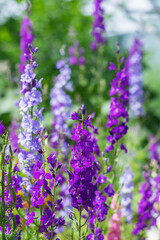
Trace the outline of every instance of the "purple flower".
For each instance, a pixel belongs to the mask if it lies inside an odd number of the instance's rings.
[[[75,112],[74,111],[71,115],[71,119],[74,120],[79,120],[79,117],[77,113]]]
[[[13,172],[20,172],[19,168],[17,167],[18,163],[16,163],[16,165],[14,167]]]
[[[39,197],[36,202],[37,205],[43,205],[44,203],[44,198],[43,197]]]
[[[130,54],[127,61],[127,66],[129,77],[129,103],[131,115],[132,117],[143,116],[144,114],[143,102],[144,100],[143,85],[142,66],[142,52],[143,46],[139,39],[137,38],[135,38],[133,45],[132,45],[130,50]]]
[[[105,193],[107,193],[109,197],[113,196],[115,192],[113,188],[112,189],[113,185],[114,184],[110,184],[105,188],[103,189]]]
[[[30,223],[33,223],[34,221],[35,212],[32,211],[32,209],[30,214],[27,209],[25,209],[26,213],[25,217],[23,217],[27,220],[26,223],[27,227],[29,227]]]
[[[77,40],[74,44],[74,46],[70,46],[68,51],[70,58],[69,57],[69,62],[71,66],[78,64],[78,65],[82,65],[82,66],[86,64],[85,57],[83,56],[84,52],[84,49],[82,48],[79,49],[79,43]]]
[[[52,130],[50,139],[50,143],[51,147],[57,149],[59,146],[64,154],[67,154],[67,143],[65,139],[70,135],[70,130],[67,125],[67,120],[70,116],[71,105],[72,103],[70,96],[66,93],[65,89],[69,91],[72,91],[72,83],[69,81],[71,77],[71,69],[70,69],[68,64],[67,63],[67,59],[65,60],[59,60],[57,63],[60,74],[57,76],[55,84],[52,90],[51,91],[50,98],[51,98],[50,102],[52,109],[52,113],[54,118],[52,126]],[[61,142],[61,147],[60,145]]]
[[[79,65],[85,65],[86,63],[84,56],[80,56],[79,61],[78,59]]]
[[[54,153],[50,154],[51,155],[47,158],[49,165],[50,163],[53,169],[55,168],[56,158],[56,156],[57,158],[56,153]]]
[[[88,222],[90,228],[92,232],[96,232],[98,239],[103,239],[103,235],[96,230],[96,223],[99,222],[104,221],[108,212],[108,206],[106,203],[106,196],[99,191],[99,185],[106,184],[107,177],[100,173],[100,163],[96,160],[96,156],[100,156],[100,153],[96,138],[93,135],[95,128],[92,124],[91,121],[94,115],[93,114],[85,118],[85,109],[83,105],[81,109],[83,119],[79,119],[79,123],[74,123],[74,127],[71,139],[75,141],[75,145],[72,147],[70,146],[72,158],[71,159],[70,164],[73,170],[68,172],[69,176],[69,184],[70,186],[69,191],[71,195],[71,203],[74,209],[75,208],[79,210],[82,206],[86,211],[89,217]],[[108,185],[107,193],[111,196],[111,186]],[[87,239],[92,239],[92,234],[90,234]],[[75,117],[76,121],[78,119]],[[72,216],[69,217],[72,218]]]
[[[157,139],[153,137],[149,148],[150,152],[150,156],[151,158],[149,164],[145,166],[145,171],[143,172],[143,176],[145,180],[145,182],[140,186],[139,191],[142,196],[138,206],[138,220],[133,230],[133,235],[136,235],[144,229],[150,227],[154,225],[156,225],[156,220],[159,216],[159,213],[156,207],[157,202],[159,205],[160,193],[160,180],[159,171],[160,167],[159,165],[159,161],[157,161],[157,156],[159,160],[157,149]],[[153,163],[156,164],[156,168],[154,168],[154,172],[153,172],[155,176],[153,178],[152,169],[152,165],[150,164],[152,160],[156,161]]]
[[[111,62],[110,63],[109,70],[112,71],[110,70],[115,70],[116,69],[115,65]]]
[[[111,83],[111,88],[110,93],[111,99],[110,109],[110,113],[108,117],[106,128],[112,128],[109,132],[109,136],[108,134],[107,139],[110,144],[110,145],[106,147],[105,151],[108,152],[112,151],[114,149],[114,145],[127,133],[128,127],[126,124],[128,121],[128,105],[129,101],[128,82],[128,77],[126,69],[126,67],[123,68],[123,69],[116,74],[116,76]],[[125,151],[126,154],[127,150],[124,145],[125,144],[121,144],[121,149]]]
[[[112,165],[111,165],[109,166],[108,167],[106,173],[109,173],[111,171],[112,167]]]
[[[32,44],[34,39],[34,37],[32,33],[32,25],[30,19],[26,16],[24,16],[22,20],[21,25],[20,35],[21,37],[20,46],[21,52],[22,50],[20,61],[20,73],[22,74],[24,71],[25,67],[26,59],[24,55],[24,54],[28,54],[27,55],[29,58],[30,60],[30,53],[29,44]]]
[[[93,14],[94,20],[92,26],[92,35],[94,38],[90,46],[91,50],[93,51],[97,50],[98,46],[100,45],[104,45],[106,43],[106,39],[103,35],[105,32],[105,28],[104,21],[103,17],[104,11],[101,6],[102,0],[94,0],[94,10]]]
[[[2,120],[0,123],[0,135],[2,135],[3,134],[5,130],[5,126],[3,125],[2,124]]]
[[[126,169],[125,169],[123,174],[120,179],[120,185],[122,186],[120,192],[121,200],[121,204],[123,208],[121,210],[121,214],[126,217],[126,221],[131,224],[133,216],[131,206],[131,204],[133,196],[133,174],[129,166],[128,165]]]
[[[39,137],[44,138],[44,136],[42,133],[43,125],[44,124],[39,121],[43,120],[42,115],[43,108],[39,110],[38,106],[42,101],[42,96],[40,91],[42,78],[38,81],[36,78],[36,74],[33,71],[33,62],[36,66],[36,62],[30,59],[30,63],[25,66],[25,68],[24,72],[21,76],[21,80],[22,84],[21,91],[22,94],[21,99],[19,104],[20,110],[22,117],[21,127],[20,132],[18,138],[18,143],[19,143],[27,150],[21,150],[18,156],[21,168],[25,174],[26,174],[30,177],[32,176],[33,166],[34,168],[35,161],[42,161],[42,157],[40,153],[39,154],[39,149],[41,149],[40,141]],[[31,52],[32,56],[33,54],[32,50]],[[37,132],[38,134],[40,136],[37,136]]]
[[[71,66],[75,65],[76,64],[78,59],[77,58],[76,56],[72,56],[71,55],[70,60],[69,62]]]

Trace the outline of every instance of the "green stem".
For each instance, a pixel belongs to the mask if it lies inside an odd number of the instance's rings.
[[[81,227],[82,229],[81,223],[82,211],[82,207],[80,205],[79,216],[79,240],[81,240]]]
[[[8,133],[5,137],[4,142],[1,158],[1,169],[2,173],[1,177],[1,181],[2,197],[2,205],[1,209],[2,225],[2,240],[6,240],[5,235],[5,153],[8,142]]]
[[[38,227],[37,234],[37,240],[39,240],[39,229]]]

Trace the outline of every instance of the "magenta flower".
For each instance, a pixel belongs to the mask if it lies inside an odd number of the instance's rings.
[[[36,202],[37,205],[43,205],[44,203],[44,198],[43,197],[39,197],[37,201]]]
[[[34,221],[35,212],[32,211],[32,209],[30,214],[26,208],[25,210],[26,214],[24,218],[27,220],[26,223],[27,227],[29,227],[30,223],[33,223]]]

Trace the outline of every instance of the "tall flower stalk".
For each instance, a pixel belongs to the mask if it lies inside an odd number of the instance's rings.
[[[139,191],[142,196],[138,206],[138,220],[134,229],[133,230],[133,235],[138,235],[143,229],[147,229],[151,227],[152,226],[156,225],[156,221],[159,216],[160,206],[159,208],[160,190],[159,183],[160,185],[159,166],[159,158],[157,144],[158,143],[156,137],[151,137],[149,149],[150,151],[150,162],[145,167],[143,174],[145,181],[140,187]]]
[[[24,54],[27,54],[29,58],[30,59],[31,59],[30,50],[28,46],[30,45],[28,44],[33,44],[34,37],[32,33],[33,29],[32,24],[29,18],[27,17],[29,16],[24,16],[21,23],[20,36],[21,37],[20,44],[21,53],[20,62],[20,69],[19,67],[20,74],[24,73],[25,66],[26,62],[26,58],[25,58]]]
[[[70,130],[67,125],[67,120],[69,119],[72,106],[72,101],[70,97],[66,92],[67,91],[71,91],[73,90],[72,86],[72,82],[70,81],[71,77],[71,70],[68,64],[68,60],[63,57],[63,60],[59,60],[56,65],[57,69],[61,72],[59,74],[55,79],[54,86],[51,91],[50,96],[50,102],[52,109],[53,121],[51,134],[50,139],[50,144],[52,148],[56,149],[60,148],[62,153],[62,154],[67,155],[68,149],[67,151],[68,148],[66,140],[70,134]]]
[[[18,137],[20,145],[25,147],[19,151],[18,157],[21,167],[22,171],[30,178],[32,175],[33,168],[36,160],[42,162],[42,156],[40,153],[41,148],[40,139],[40,135],[44,140],[43,127],[43,119],[42,114],[43,108],[39,109],[39,105],[42,101],[42,97],[41,93],[42,89],[41,82],[44,79],[37,80],[34,71],[37,66],[37,62],[33,60],[33,55],[38,51],[38,47],[33,50],[30,44],[30,48],[31,60],[26,54],[25,56],[28,61],[28,63],[25,67],[24,73],[21,76],[22,87],[21,91],[22,97],[21,95],[19,106],[21,116],[22,114],[22,119],[20,132]]]
[[[69,176],[69,183],[70,187],[69,191],[71,195],[71,201],[72,207],[78,210],[79,214],[79,220],[77,223],[79,235],[79,240],[83,237],[81,236],[86,234],[82,231],[82,227],[88,224],[92,232],[92,233],[87,236],[87,239],[97,239],[97,237],[102,237],[99,239],[104,239],[103,235],[98,227],[98,222],[104,221],[106,216],[108,213],[108,206],[106,203],[106,197],[103,192],[99,191],[99,185],[106,184],[107,177],[100,173],[100,164],[98,160],[96,160],[96,156],[99,156],[100,152],[97,144],[97,140],[93,134],[98,134],[97,129],[92,125],[91,121],[95,114],[85,117],[85,109],[83,104],[80,117],[75,111],[72,115],[72,119],[79,122],[74,123],[74,127],[71,139],[76,142],[76,145],[70,146],[72,158],[70,164],[73,170],[68,172]],[[114,190],[112,188],[112,183],[102,190],[110,197],[114,194]],[[85,221],[86,222],[82,223],[82,212],[86,213]],[[73,213],[72,219],[74,218],[75,221],[77,221],[76,217]],[[93,133],[90,130],[93,129]]]
[[[128,88],[128,75],[127,70],[125,65],[120,71],[120,66],[124,60],[124,58],[120,59],[119,56],[119,46],[117,43],[117,63],[118,65],[116,69],[115,65],[111,62],[110,65],[109,70],[115,70],[117,71],[116,76],[111,83],[111,88],[110,92],[111,100],[110,109],[110,113],[108,116],[106,128],[112,129],[110,131],[109,129],[109,134],[107,137],[107,139],[110,144],[109,147],[107,144],[105,151],[108,152],[112,151],[115,147],[117,151],[117,147],[118,143],[127,132],[128,128],[127,124],[129,119],[128,116],[129,93]],[[124,144],[122,142],[120,145],[121,149],[127,152],[127,150]]]
[[[106,30],[105,29],[104,19],[103,14],[104,14],[104,10],[101,5],[103,1],[104,0],[94,0],[94,7],[93,18],[94,18],[92,26],[92,35],[94,39],[91,44],[90,47],[92,51],[98,50],[97,49],[99,45],[103,45],[105,44],[107,39],[103,36]]]
[[[120,179],[121,191],[120,189],[121,203],[122,207],[121,211],[122,217],[123,215],[126,219],[126,222],[131,223],[132,221],[133,215],[131,205],[131,203],[133,199],[133,187],[134,189],[133,182],[133,174],[129,166],[129,164],[125,169]]]
[[[18,155],[19,160],[22,171],[27,177],[22,177],[21,186],[25,186],[23,190],[27,196],[29,208],[25,208],[25,218],[27,227],[34,223],[36,230],[36,234],[37,240],[39,239],[40,234],[43,234],[47,239],[52,240],[56,234],[56,229],[64,225],[65,221],[63,216],[56,216],[56,212],[61,206],[62,199],[57,199],[56,190],[61,181],[57,177],[58,172],[62,165],[57,159],[56,153],[52,153],[46,160],[46,151],[45,140],[48,136],[45,131],[42,114],[43,108],[39,108],[39,105],[42,101],[42,85],[41,87],[42,78],[38,81],[34,72],[37,65],[37,63],[34,59],[34,55],[38,50],[38,48],[33,49],[29,44],[31,59],[25,54],[28,63],[25,68],[24,72],[21,76],[22,87],[21,92],[22,94],[19,105],[22,118],[21,127],[19,137],[19,142],[23,147]]]
[[[15,210],[17,210],[22,207],[22,201],[18,193],[19,190],[21,190],[18,176],[14,173],[20,172],[17,166],[17,163],[13,168],[13,154],[10,144],[9,147],[9,155],[6,155],[6,149],[8,145],[8,134],[5,130],[5,126],[0,123],[0,137],[2,137],[3,141],[3,147],[2,151],[0,155],[0,173],[1,177],[0,186],[0,200],[1,204],[0,213],[1,216],[0,221],[0,232],[2,232],[2,240],[6,240],[9,236],[13,239],[21,240],[20,239],[21,230],[17,228],[19,227],[20,229],[20,219],[19,215],[15,214]]]
[[[66,179],[65,173],[67,168],[68,158],[68,145],[67,141],[71,134],[71,130],[68,126],[68,119],[69,119],[72,106],[72,101],[70,97],[66,91],[73,91],[71,79],[71,70],[69,66],[68,60],[65,56],[65,49],[62,47],[60,51],[62,59],[56,62],[56,67],[59,71],[58,76],[54,80],[54,86],[51,91],[50,96],[50,102],[52,109],[53,121],[51,133],[50,138],[50,145],[54,150],[56,154],[59,163],[63,164],[56,176],[56,179],[59,183],[59,190],[57,196],[63,199],[59,208],[59,213],[64,216],[68,214],[67,209],[70,205],[69,188]]]
[[[122,231],[121,227],[122,223],[121,218],[121,214],[118,203],[117,204],[117,199],[118,195],[116,194],[115,194],[112,200],[111,204],[111,208],[114,212],[110,219],[109,232],[107,236],[106,240],[121,240],[121,235]]]
[[[144,114],[144,109],[143,105],[144,99],[143,84],[142,65],[143,43],[137,38],[135,38],[133,45],[132,45],[130,50],[130,54],[127,61],[127,65],[129,76],[129,102],[131,117],[136,117],[145,115]]]

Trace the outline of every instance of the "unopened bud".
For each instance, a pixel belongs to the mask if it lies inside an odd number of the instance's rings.
[[[35,53],[38,52],[38,48],[39,49],[37,46],[34,50]]]

